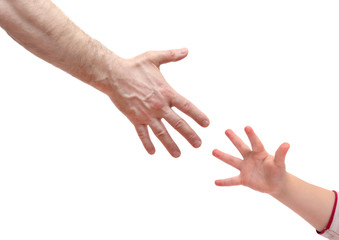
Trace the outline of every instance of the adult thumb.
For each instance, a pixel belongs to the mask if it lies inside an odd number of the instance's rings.
[[[168,63],[171,62],[175,62],[180,60],[184,58],[188,55],[188,49],[184,48],[180,49],[171,50],[159,51],[155,51],[151,52],[151,59],[158,67],[162,64]]]

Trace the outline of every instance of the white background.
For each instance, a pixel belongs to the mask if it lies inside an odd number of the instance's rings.
[[[129,58],[149,50],[157,50],[186,47],[191,51],[185,60],[163,66],[161,70],[168,82],[179,92],[194,103],[210,117],[211,125],[204,130],[191,120],[185,118],[204,140],[201,148],[195,150],[177,133],[168,128],[183,154],[179,159],[172,159],[162,145],[152,136],[158,153],[149,157],[139,140],[133,126],[115,107],[105,95],[32,55],[11,39],[4,31],[0,32],[0,239],[117,239],[121,240],[142,239],[152,240],[165,239],[206,239],[210,240],[233,239],[321,239],[306,222],[271,197],[243,187],[217,188],[213,180],[237,175],[237,171],[211,156],[214,147],[239,156],[223,132],[229,127],[245,139],[243,128],[247,125],[252,126],[272,154],[283,141],[292,144],[287,159],[288,171],[307,181],[326,188],[339,190],[337,170],[339,158],[338,151],[339,117],[338,113],[339,43],[339,3],[335,1],[290,0],[280,1],[247,0],[227,1],[152,0],[78,1],[54,0],[56,4],[82,29],[122,57]]]

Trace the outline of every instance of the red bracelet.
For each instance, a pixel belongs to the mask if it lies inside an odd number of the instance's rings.
[[[326,227],[323,231],[320,232],[316,231],[320,234],[321,234],[325,233],[329,228],[330,230],[331,225],[333,221],[336,210],[338,199],[338,195],[336,191],[332,191],[335,193],[335,200],[332,212],[328,223]]]

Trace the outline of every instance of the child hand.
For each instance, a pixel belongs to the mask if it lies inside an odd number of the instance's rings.
[[[243,160],[218,150],[213,151],[214,156],[240,171],[239,175],[235,177],[220,180],[216,180],[215,183],[218,186],[230,186],[243,185],[264,193],[273,194],[280,191],[283,185],[286,176],[285,163],[285,157],[289,148],[289,143],[284,143],[279,147],[274,156],[273,156],[266,152],[263,145],[260,140],[256,135],[251,127],[246,127],[245,131],[250,141],[252,147],[252,151],[231,129],[226,131],[227,136],[242,155]]]

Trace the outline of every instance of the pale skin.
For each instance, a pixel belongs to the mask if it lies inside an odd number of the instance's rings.
[[[197,147],[201,146],[201,140],[191,127],[178,115],[171,108],[175,107],[192,118],[200,125],[206,128],[210,123],[205,114],[177,92],[166,82],[159,69],[162,64],[178,61],[186,57],[188,53],[187,49],[148,52],[131,59],[124,59],[116,55],[100,43],[86,34],[69,19],[50,0],[0,0],[0,26],[16,41],[32,53],[90,85],[106,94],[123,114],[132,122],[147,152],[153,154],[155,149],[149,135],[149,127],[173,157],[179,157],[181,153],[178,147],[168,133],[162,121],[164,119],[187,139],[192,146]],[[243,160],[217,150],[213,150],[213,155],[240,171],[240,176],[216,181],[217,186],[227,186],[244,185],[261,192],[269,194],[290,208],[301,216],[319,231],[325,228],[329,219],[334,201],[334,195],[331,191],[306,183],[285,171],[285,157],[289,148],[287,142],[281,145],[274,156],[268,154],[260,141],[251,128],[247,126],[245,130],[252,144],[252,150],[237,136],[229,129],[226,134],[242,155]]]
[[[274,156],[269,154],[265,149],[261,141],[254,132],[252,128],[248,126],[245,130],[251,144],[251,148],[244,143],[232,130],[227,130],[226,135],[242,155],[242,159],[233,156],[218,150],[213,150],[213,155],[224,162],[240,171],[240,175],[233,177],[214,181],[217,186],[233,186],[242,185],[263,193],[267,193],[288,207],[303,218],[319,232],[326,228],[330,218],[335,200],[335,196],[333,192],[310,184],[294,176],[286,171],[285,164],[285,158],[290,146],[288,143],[281,144]]]
[[[116,106],[132,123],[147,152],[151,154],[155,154],[155,148],[150,138],[149,127],[173,157],[179,157],[181,153],[179,148],[169,134],[162,121],[164,119],[185,138],[193,147],[198,148],[201,144],[201,140],[194,130],[177,114],[171,108],[175,107],[193,119],[202,127],[206,127],[210,124],[208,117],[188,100],[175,91],[166,81],[160,71],[160,65],[178,61],[188,56],[188,49],[182,49],[163,51],[153,51],[147,52],[131,59],[124,59],[118,56],[97,41],[86,34],[79,28],[56,6],[49,0],[0,0],[0,26],[16,41],[32,53],[59,68],[106,94]]]

